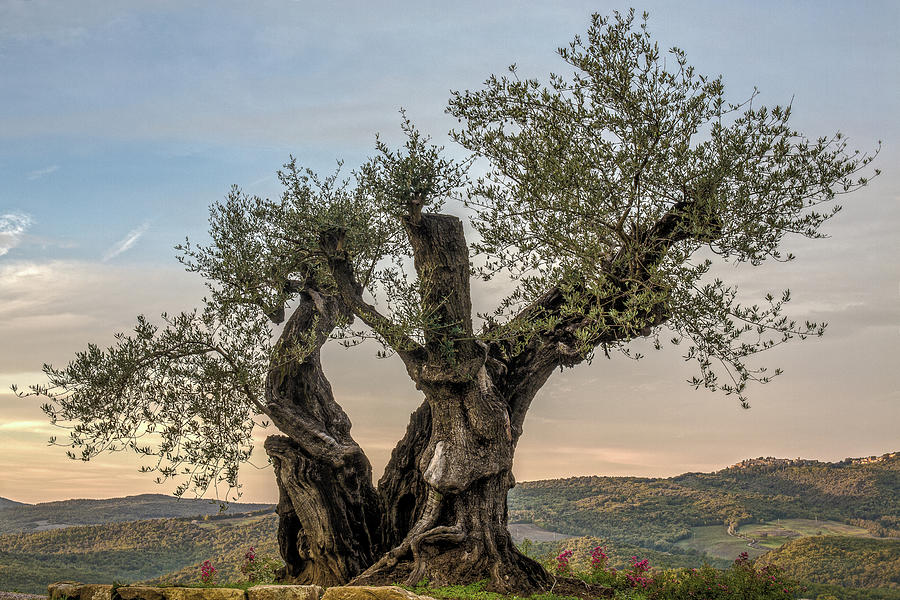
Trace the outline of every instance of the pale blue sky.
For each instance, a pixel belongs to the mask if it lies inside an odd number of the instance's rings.
[[[149,2],[4,0],[0,5],[0,391],[0,495],[22,500],[113,495],[106,475],[113,469],[132,492],[156,490],[132,461],[102,458],[89,465],[70,466],[42,442],[47,436],[41,413],[3,392],[9,382],[29,383],[44,360],[60,364],[89,341],[108,342],[113,331],[129,328],[135,314],[190,309],[202,293],[198,281],[180,273],[171,248],[185,237],[203,240],[207,207],[236,183],[261,196],[278,194],[273,172],[292,154],[316,170],[329,171],[339,157],[351,168],[369,153],[376,132],[396,140],[401,105],[421,129],[443,142],[453,121],[443,113],[450,90],[473,88],[514,61],[526,75],[564,69],[553,50],[584,30],[591,11],[627,10],[618,2],[184,2]],[[784,378],[754,392],[754,409],[747,414],[729,400],[689,389],[677,355],[670,353],[639,364],[601,361],[552,380],[529,421],[516,464],[519,479],[575,474],[665,474],[717,468],[749,456],[772,454],[831,459],[900,449],[900,322],[898,318],[900,157],[900,3],[894,2],[649,2],[634,7],[651,12],[650,29],[663,48],[678,44],[701,73],[722,74],[732,100],[744,99],[758,86],[762,103],[793,103],[796,127],[814,137],[841,129],[855,146],[870,151],[880,138],[886,144],[878,163],[886,174],[847,202],[845,212],[827,229],[835,237],[815,244],[797,244],[798,263],[758,274],[735,274],[751,289],[792,287],[797,315],[831,320],[829,338],[787,350],[774,362],[788,367]],[[355,423],[354,431],[380,468],[418,398],[397,368],[360,354],[333,353],[329,371]],[[274,498],[270,472],[248,478],[248,499]],[[381,390],[370,390],[369,381],[384,369],[398,376]],[[79,482],[94,481],[87,491],[78,491]]]

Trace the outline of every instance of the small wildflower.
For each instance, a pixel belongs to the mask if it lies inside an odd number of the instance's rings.
[[[597,570],[604,569],[608,560],[608,556],[600,546],[596,546],[590,551],[592,569]]]
[[[210,560],[206,560],[206,561],[202,563],[200,568],[201,574],[201,580],[204,585],[209,585],[215,581],[216,573],[216,568],[212,565]]]
[[[557,573],[562,574],[568,574],[570,571],[570,566],[569,561],[573,554],[573,550],[565,550],[556,557],[557,563],[556,567]]]

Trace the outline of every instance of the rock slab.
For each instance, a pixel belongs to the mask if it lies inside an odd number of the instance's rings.
[[[48,595],[50,600],[112,600],[113,592],[113,585],[89,584],[82,584],[77,582],[65,581],[48,585]]]
[[[322,600],[435,600],[427,596],[420,596],[403,588],[396,586],[334,586],[326,590]]]
[[[80,590],[82,584],[71,581],[64,581],[53,583],[48,585],[48,596],[50,600],[80,599]]]
[[[116,591],[121,600],[165,600],[162,592],[163,588],[136,585],[132,586],[127,586],[119,587]]]
[[[112,600],[113,596],[113,585],[91,584],[86,584],[81,586],[79,600]]]
[[[320,600],[324,593],[324,589],[317,585],[258,585],[249,588],[247,591],[248,600]]]
[[[156,588],[161,590],[166,600],[245,600],[245,594],[244,590],[231,588],[199,588],[177,587],[169,587],[165,588]]]

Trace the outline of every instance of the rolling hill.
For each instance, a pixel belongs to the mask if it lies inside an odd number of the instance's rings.
[[[614,566],[625,566],[629,556],[639,555],[659,567],[727,566],[743,550],[762,561],[770,561],[797,577],[814,583],[817,592],[843,598],[900,599],[897,581],[900,564],[900,452],[883,456],[830,463],[804,460],[752,459],[713,473],[689,473],[672,478],[584,477],[521,483],[509,493],[510,523],[519,523],[517,540],[533,535],[527,549],[534,557],[555,556],[561,544],[581,552],[600,543],[612,552]],[[0,589],[39,593],[53,580],[72,579],[88,582],[139,581],[197,582],[199,562],[211,559],[224,580],[237,580],[243,554],[251,544],[263,553],[276,554],[277,519],[266,504],[233,504],[220,516],[218,504],[200,500],[178,500],[159,494],[104,500],[75,500],[0,508],[0,537]],[[854,590],[828,587],[833,585],[854,586]]]
[[[48,583],[61,580],[103,583],[121,583],[158,579],[171,572],[183,571],[180,575],[167,578],[172,581],[198,582],[198,570],[189,567],[211,558],[225,581],[238,579],[241,558],[251,544],[261,553],[277,554],[276,538],[277,518],[273,513],[251,514],[225,518],[193,519],[158,519],[64,528],[39,532],[0,535],[0,590],[44,594]]]
[[[877,537],[900,536],[900,452],[875,458],[849,459],[836,463],[803,460],[771,459],[752,459],[714,473],[690,473],[670,478],[583,477],[522,483],[509,492],[509,514],[511,522],[528,523],[553,531],[576,536],[590,535],[654,550],[679,553],[688,550],[683,542],[709,532],[705,527],[721,530],[721,536],[744,534],[741,526],[776,522],[781,519],[799,519],[829,521],[855,527]]]
[[[26,506],[26,504],[8,499],[6,498],[0,497],[0,510],[10,507],[17,506]]]
[[[775,564],[790,577],[817,584],[834,585],[856,588],[890,590],[900,596],[900,539],[871,539],[832,535],[823,535],[795,539],[764,555],[758,560],[762,564]]]
[[[177,498],[160,494],[145,494],[111,499],[77,499],[36,504],[32,505],[17,503],[0,507],[0,534],[7,533],[35,532],[81,525],[90,525],[162,518],[185,517],[194,517],[206,515],[216,515],[220,513],[220,504],[213,500]],[[233,514],[273,508],[273,505],[254,503],[230,503],[223,514]]]

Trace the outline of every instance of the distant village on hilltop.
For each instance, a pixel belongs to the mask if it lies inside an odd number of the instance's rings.
[[[746,459],[727,468],[731,469],[743,469],[757,467],[795,467],[799,466],[834,465],[860,465],[876,463],[894,459],[900,459],[900,452],[892,452],[877,456],[872,456],[856,458],[848,458],[836,463],[829,463],[816,460],[799,458],[793,459],[770,457],[761,457],[753,459]]]

